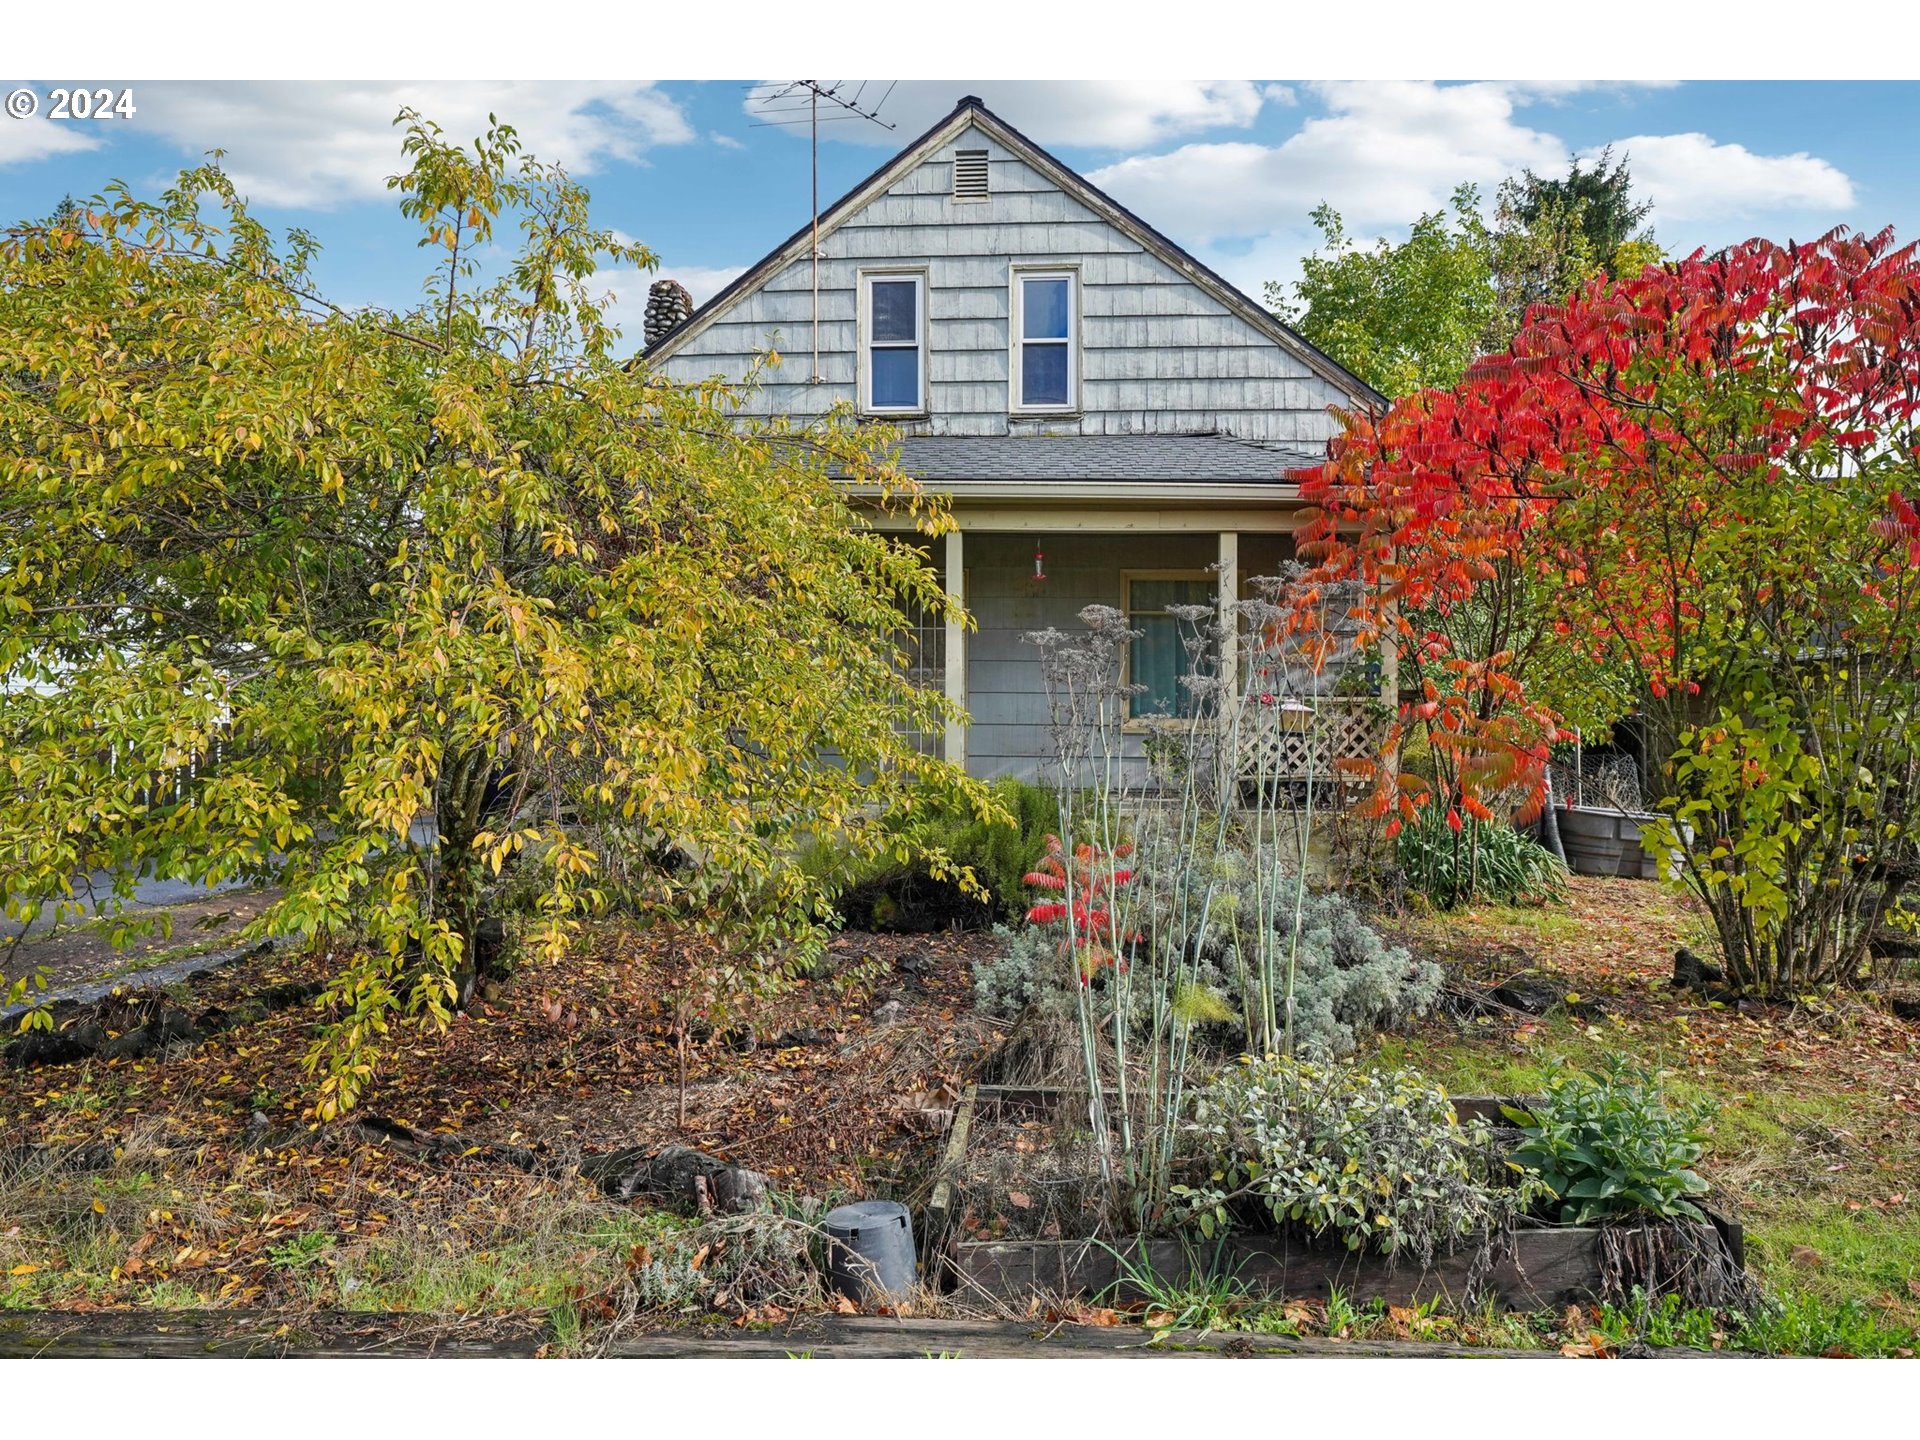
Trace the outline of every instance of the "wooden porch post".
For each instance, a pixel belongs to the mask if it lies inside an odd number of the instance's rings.
[[[1218,552],[1218,604],[1221,617],[1226,627],[1222,640],[1222,675],[1228,681],[1228,703],[1236,702],[1241,698],[1238,651],[1237,617],[1231,608],[1238,598],[1238,531],[1220,531],[1217,536]],[[1223,704],[1222,711],[1223,720],[1230,718],[1231,711]]]
[[[964,708],[966,697],[966,631],[961,619],[950,616],[945,623],[944,652],[944,692],[948,701],[957,708]],[[945,537],[944,587],[949,599],[965,604],[963,535],[957,524]],[[950,763],[965,766],[965,727],[959,720],[948,720],[945,731],[943,755]]]

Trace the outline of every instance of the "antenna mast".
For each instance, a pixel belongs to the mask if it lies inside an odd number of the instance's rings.
[[[893,130],[894,124],[879,119],[879,112],[897,82],[890,82],[878,101],[869,108],[861,107],[860,99],[869,82],[861,81],[850,96],[841,93],[850,81],[823,83],[811,79],[752,87],[748,106],[761,117],[790,113],[805,108],[806,120],[760,119],[755,126],[784,126],[807,123],[810,131],[812,237],[811,250],[812,282],[812,363],[809,384],[821,384],[819,332],[819,269],[820,265],[818,163],[819,150],[820,102],[825,99],[840,112],[827,115],[827,121],[859,119]]]

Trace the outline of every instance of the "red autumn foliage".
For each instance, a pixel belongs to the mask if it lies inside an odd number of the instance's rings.
[[[1063,926],[1060,954],[1073,960],[1082,985],[1088,983],[1096,972],[1107,966],[1125,967],[1110,901],[1114,891],[1132,882],[1135,872],[1119,863],[1132,853],[1132,846],[1123,843],[1109,851],[1085,841],[1075,846],[1070,858],[1059,836],[1047,836],[1047,855],[1023,878],[1028,885],[1064,896],[1061,901],[1039,901],[1030,908],[1026,919],[1032,924]],[[1123,938],[1132,943],[1141,938],[1135,933]]]
[[[1383,413],[1351,413],[1325,464],[1297,476],[1310,509],[1300,539],[1309,587],[1358,581],[1362,597],[1353,612],[1364,640],[1393,639],[1420,690],[1398,713],[1391,753],[1417,731],[1431,743],[1438,783],[1372,766],[1371,814],[1408,816],[1429,802],[1480,817],[1485,800],[1523,795],[1522,815],[1543,801],[1547,746],[1561,735],[1559,716],[1527,688],[1526,664],[1509,651],[1458,654],[1446,633],[1417,622],[1489,592],[1495,579],[1517,571],[1550,605],[1548,633],[1577,653],[1627,667],[1645,695],[1684,698],[1700,693],[1709,606],[1695,560],[1717,526],[1766,533],[1769,487],[1836,472],[1877,475],[1920,454],[1920,271],[1913,246],[1837,230],[1808,245],[1751,241],[1714,256],[1701,252],[1616,282],[1599,276],[1559,306],[1536,307],[1505,352],[1481,358],[1454,390],[1411,394]],[[1843,583],[1868,596],[1897,568],[1920,566],[1920,513],[1894,481],[1879,489],[1880,512],[1857,521],[1882,543]],[[1810,596],[1829,579],[1784,576]],[[1312,607],[1301,606],[1295,624],[1313,630]]]

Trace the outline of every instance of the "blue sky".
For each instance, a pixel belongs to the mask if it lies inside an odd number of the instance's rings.
[[[894,131],[856,121],[823,127],[822,203],[841,193],[970,92],[1256,297],[1264,280],[1293,278],[1312,241],[1308,212],[1327,199],[1359,235],[1396,235],[1465,179],[1491,190],[1524,166],[1549,173],[1610,143],[1627,154],[1659,239],[1674,251],[1761,235],[1808,237],[1837,224],[1920,233],[1920,83],[1736,82],[1697,83],[997,81],[900,82],[881,109]],[[322,283],[342,303],[404,305],[418,292],[422,260],[382,181],[400,166],[393,113],[410,103],[462,138],[478,132],[490,110],[518,127],[533,154],[563,162],[591,186],[597,219],[648,245],[702,299],[805,222],[809,210],[805,132],[755,126],[745,82],[136,82],[132,120],[70,122],[0,120],[0,222],[46,214],[68,192],[83,199],[117,177],[150,194],[181,166],[214,146],[269,224],[307,227],[323,241]],[[607,276],[633,337],[647,276]]]

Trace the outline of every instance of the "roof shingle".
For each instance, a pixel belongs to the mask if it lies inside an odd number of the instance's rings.
[[[909,436],[900,441],[900,468],[916,479],[929,482],[1056,480],[1111,481],[1166,481],[1288,484],[1287,472],[1320,463],[1322,457],[1301,451],[1265,446],[1216,435],[1139,435],[1069,436]]]

